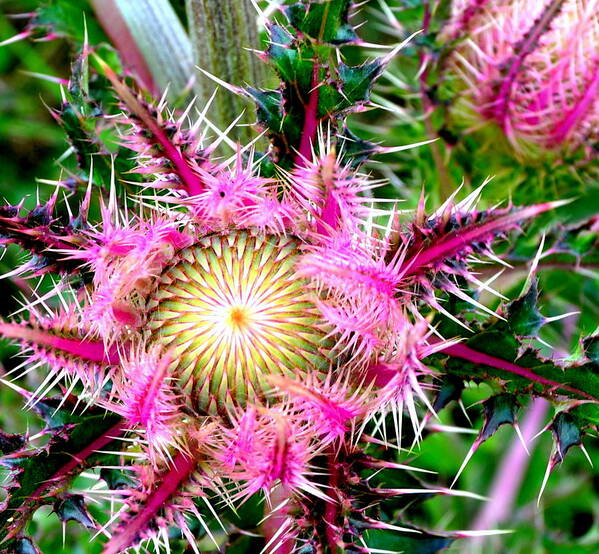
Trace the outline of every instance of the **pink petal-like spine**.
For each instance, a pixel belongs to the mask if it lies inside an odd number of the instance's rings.
[[[190,475],[196,467],[196,461],[189,453],[179,452],[174,459],[171,466],[160,476],[157,487],[151,494],[139,511],[131,518],[125,521],[116,533],[112,537],[104,549],[103,554],[118,554],[137,544],[142,538],[149,525],[159,512],[177,492],[180,486]]]
[[[560,203],[548,202],[514,210],[510,213],[497,217],[492,217],[485,222],[468,225],[447,235],[438,241],[411,256],[407,256],[404,263],[399,271],[405,276],[418,275],[429,269],[433,266],[457,255],[464,249],[477,242],[493,238],[495,234],[508,230],[517,226],[519,222],[539,215],[560,205]]]
[[[179,149],[177,149],[168,137],[164,130],[157,122],[148,111],[135,97],[131,91],[104,62],[98,59],[103,70],[122,100],[127,106],[141,121],[146,128],[151,132],[155,139],[162,148],[166,157],[173,163],[175,171],[181,180],[183,185],[190,196],[194,196],[200,193],[204,190],[204,185],[199,175],[194,172],[185,159]]]
[[[13,323],[8,323],[0,322],[0,332],[3,336],[21,341],[51,348],[61,351],[84,360],[109,364],[116,364],[120,363],[120,357],[115,347],[107,349],[102,341],[85,340],[71,339],[54,335],[41,329],[36,329]]]

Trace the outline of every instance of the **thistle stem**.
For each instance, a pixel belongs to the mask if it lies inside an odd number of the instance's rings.
[[[339,549],[339,534],[337,525],[338,513],[338,503],[335,497],[332,500],[326,503],[324,512],[325,534],[327,543],[329,548],[330,554],[336,554]],[[333,445],[330,445],[328,455],[329,489],[328,494],[333,495],[338,488],[339,484],[339,477],[337,460],[337,456]]]
[[[315,61],[314,65],[311,84],[311,90],[308,102],[305,108],[305,112],[301,140],[299,147],[298,154],[296,158],[296,165],[303,166],[306,161],[310,161],[312,156],[311,154],[316,135],[318,125],[317,112],[319,93],[318,84],[319,66]]]
[[[127,421],[120,421],[101,435],[81,451],[73,455],[71,460],[62,467],[50,480],[50,482],[57,480],[65,476],[78,466],[82,464],[92,455],[99,450],[103,448],[111,442],[124,435],[128,427]],[[47,487],[47,483],[39,488],[33,496],[40,493]]]
[[[434,106],[429,97],[427,81],[428,77],[428,65],[432,58],[429,52],[422,50],[420,54],[420,65],[423,69],[420,74],[419,81],[424,120],[425,129],[429,139],[435,139],[439,138],[433,127],[430,117],[434,110]],[[439,175],[439,192],[441,201],[450,197],[454,189],[438,143],[437,141],[430,143],[434,163]],[[428,1],[424,6],[423,23],[422,25],[424,33],[428,32],[432,15]]]
[[[259,48],[256,10],[250,0],[185,0],[192,47],[194,64],[220,79],[233,85],[242,86],[249,84],[253,87],[259,88],[265,80],[264,63],[250,51]],[[237,115],[249,107],[241,97],[225,92],[216,99],[210,112],[210,119],[216,126],[222,129],[226,128]],[[215,86],[213,81],[201,72],[197,70],[194,90],[197,95],[200,108],[206,105],[209,101]],[[252,131],[250,127],[237,128],[237,140],[251,139]],[[255,116],[253,107],[246,120],[250,122]]]
[[[445,348],[441,351],[451,356],[467,360],[477,364],[486,365],[524,377],[531,381],[540,383],[548,386],[552,388],[565,390],[585,398],[594,402],[599,402],[597,398],[580,390],[565,384],[550,380],[536,374],[530,369],[520,366],[506,360],[489,355],[475,350],[461,343],[459,344],[453,344]]]
[[[121,528],[120,532],[115,533],[104,549],[103,554],[117,554],[126,550],[137,542],[159,511],[176,492],[181,484],[190,474],[194,469],[196,465],[195,459],[187,453],[179,452],[168,469],[157,480],[157,486],[147,499],[140,511]]]

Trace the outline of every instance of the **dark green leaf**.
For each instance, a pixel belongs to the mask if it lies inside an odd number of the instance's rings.
[[[68,495],[63,498],[58,499],[54,504],[54,511],[62,522],[75,521],[90,529],[96,528],[96,524],[91,517],[85,505],[83,496],[79,495]]]
[[[68,37],[82,44],[86,29],[91,42],[97,44],[108,39],[91,13],[88,3],[82,0],[49,0],[41,5],[37,10],[33,19],[30,24],[37,34],[42,36],[46,35]]]
[[[582,435],[580,427],[573,416],[566,412],[560,412],[555,418],[550,427],[557,447],[557,451],[555,457],[555,463],[561,462],[570,448],[576,445],[580,445],[582,441]]]
[[[508,424],[512,425],[516,423],[516,415],[518,407],[518,402],[514,396],[506,394],[502,394],[491,397],[484,402],[484,411],[485,423],[476,441],[480,443],[484,441],[494,434],[501,425]]]
[[[588,359],[597,364],[599,364],[599,335],[595,335],[586,337],[583,341],[584,352]]]
[[[282,126],[282,121],[284,116],[283,105],[283,98],[281,92],[277,90],[263,90],[247,88],[246,92],[254,101],[256,105],[258,118],[259,122],[265,126],[269,130],[274,133],[280,133]]]
[[[104,467],[100,469],[100,478],[105,481],[109,489],[114,490],[123,489],[131,487],[135,484],[135,480],[131,472],[112,468]]]
[[[349,161],[351,161],[352,165],[358,165],[367,160],[376,150],[376,145],[369,141],[362,139],[356,135],[348,128],[344,127],[342,132],[339,136],[340,152],[343,158]]]
[[[366,531],[364,538],[369,548],[387,551],[403,552],[413,554],[432,554],[447,549],[454,541],[454,539],[425,532],[417,534],[401,534],[397,532],[376,529]]]
[[[453,400],[459,400],[465,385],[462,380],[451,376],[445,376],[437,391],[433,405],[433,409],[437,412],[442,409]]]
[[[346,44],[356,41],[357,37],[349,21],[349,9],[351,4],[351,0],[326,0],[322,2],[303,2],[294,4],[284,9],[290,24],[302,33],[317,41],[326,42],[333,44]]]
[[[11,543],[8,548],[1,550],[2,554],[42,554],[41,552],[33,542],[32,540],[26,537],[20,537]]]
[[[507,317],[508,323],[511,329],[516,335],[528,337],[531,336],[536,336],[538,332],[545,322],[545,318],[542,316],[537,307],[538,297],[538,289],[537,280],[533,278],[527,291],[521,296],[507,305]]]
[[[368,101],[373,86],[376,80],[383,71],[385,67],[381,60],[377,59],[358,66],[351,66],[341,63],[337,69],[340,80],[341,88],[341,94],[344,100],[345,104],[342,109],[351,107]]]
[[[314,63],[314,52],[305,46],[299,49],[292,46],[292,37],[279,27],[275,26],[270,30],[275,32],[275,36],[271,36],[271,43],[267,51],[269,58],[280,77],[284,81],[287,86],[294,86],[305,95],[307,96],[311,88]],[[279,42],[279,38],[283,40],[283,43]]]
[[[5,455],[13,452],[23,447],[26,441],[25,436],[17,434],[7,434],[0,430],[0,454]]]

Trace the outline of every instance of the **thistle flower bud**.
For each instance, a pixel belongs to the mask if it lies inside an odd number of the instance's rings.
[[[504,0],[497,1],[461,0],[453,2],[451,18],[443,34],[445,40],[461,39],[449,57],[445,70],[459,78],[460,96],[453,114],[456,119],[464,119],[474,128],[482,122],[493,121],[499,126],[515,150],[526,157],[536,157],[545,152],[560,152],[576,150],[585,140],[589,145],[599,137],[599,2],[594,0]]]

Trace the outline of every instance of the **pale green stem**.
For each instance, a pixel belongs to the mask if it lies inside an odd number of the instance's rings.
[[[250,50],[259,48],[256,10],[250,0],[186,0],[186,7],[194,60],[195,64],[216,77],[232,85],[257,87],[264,86],[265,76],[265,64]],[[244,99],[227,90],[220,90],[208,118],[221,129],[225,129],[238,115],[245,111],[241,123],[253,123],[255,119],[255,112],[252,106]],[[195,89],[200,109],[209,99],[218,85],[197,69]],[[236,138],[240,140],[251,138],[251,128],[245,127],[238,130]]]
[[[194,68],[191,43],[182,25],[168,0],[92,0],[92,4],[103,26],[119,50],[126,65],[141,76],[147,86],[153,88],[155,92],[161,94],[168,86],[170,99],[175,100],[181,97],[182,93],[190,87],[194,74]],[[147,83],[149,75],[153,82]]]

